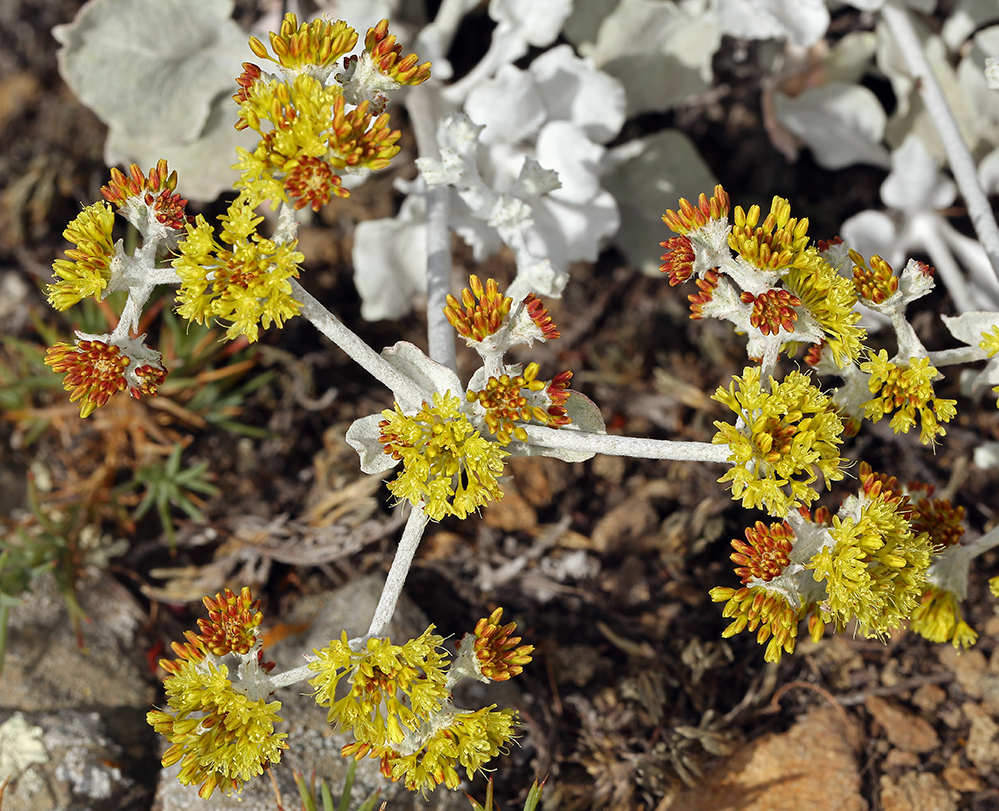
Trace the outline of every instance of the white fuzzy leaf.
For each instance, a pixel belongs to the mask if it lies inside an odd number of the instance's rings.
[[[775,94],[777,119],[810,147],[817,162],[825,168],[836,169],[856,163],[866,163],[887,168],[889,161],[889,151],[881,144],[886,121],[884,110],[874,93],[863,86],[839,83],[829,83],[822,86],[806,90],[794,98],[780,93]]]
[[[577,57],[568,45],[560,45],[547,51],[532,62],[530,69],[547,111],[548,119],[568,121],[582,128],[589,139],[598,143],[605,143],[616,137],[625,120],[626,98],[624,88],[619,81],[594,67],[591,61]]]
[[[956,317],[942,316],[945,325],[954,338],[967,345],[977,347],[981,341],[983,334],[999,324],[999,313],[982,311],[968,312]]]
[[[215,98],[226,91],[234,93],[242,62],[253,58],[247,36],[231,18],[233,0],[91,0],[83,6],[72,24],[56,27],[52,33],[63,46],[59,53],[60,71],[72,91],[107,124],[130,138],[153,134],[163,140],[187,142],[200,136]]]
[[[427,241],[425,214],[425,199],[420,195],[410,195],[405,200],[398,216],[394,218],[363,221],[355,229],[352,257],[355,285],[362,300],[361,316],[369,321],[398,318],[411,311],[414,297],[426,291]]]
[[[901,145],[891,153],[892,170],[880,188],[882,199],[887,206],[904,211],[924,211],[947,207],[955,200],[956,188],[954,182],[939,172],[936,160],[929,154],[920,138],[910,134]]]
[[[424,395],[424,402],[430,402],[433,394],[450,392],[460,397],[466,392],[456,373],[447,367],[432,360],[415,345],[409,342],[401,341],[382,350],[381,356],[393,367],[411,380]],[[423,403],[400,402],[400,406],[407,412],[416,411]]]
[[[553,170],[559,178],[560,186],[549,194],[553,199],[573,203],[585,203],[594,198],[601,190],[598,174],[605,149],[587,138],[582,128],[568,121],[551,121],[542,128],[537,139],[537,162],[546,169]]]
[[[625,88],[629,115],[652,110],[656,111],[668,109],[682,99],[707,89],[712,79],[711,61],[721,42],[721,33],[713,14],[688,14],[675,5],[654,0],[623,0],[601,26],[591,55],[596,65],[619,80]]]
[[[399,461],[384,452],[384,447],[378,440],[380,433],[379,423],[385,418],[379,413],[358,419],[351,424],[346,433],[345,437],[346,441],[359,455],[362,473],[371,474],[380,474],[394,467]]]
[[[572,8],[571,0],[508,0],[491,0],[488,14],[502,26],[518,31],[520,37],[528,44],[535,47],[542,47],[550,44],[558,35]]]
[[[717,15],[722,33],[739,38],[757,39],[786,38],[790,43],[806,48],[815,44],[825,33],[829,24],[829,12],[823,0],[718,0]]]
[[[465,112],[472,121],[483,127],[480,137],[482,144],[513,143],[529,139],[539,128],[546,118],[542,98],[530,73],[521,70],[510,64],[505,64],[498,71],[494,79],[481,82],[469,94],[465,103]]]
[[[695,201],[700,193],[710,193],[716,181],[689,138],[677,130],[666,130],[647,138],[625,144],[612,150],[609,157],[613,168],[604,176],[604,185],[616,199],[620,210],[621,226],[613,240],[625,254],[631,264],[647,273],[658,273],[662,250],[659,243],[671,236],[661,218],[666,209],[676,208],[681,197]]]

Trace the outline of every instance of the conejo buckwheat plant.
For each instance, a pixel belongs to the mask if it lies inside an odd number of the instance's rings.
[[[986,361],[973,378],[978,388],[999,387],[999,313],[971,310],[944,322],[962,348],[928,352],[906,316],[906,307],[934,289],[934,269],[911,258],[898,270],[878,255],[864,256],[837,239],[814,241],[807,218],[792,215],[789,201],[774,196],[769,211],[732,205],[722,185],[664,214],[662,269],[671,285],[691,283],[690,317],[728,320],[746,340],[747,366],[712,397],[726,412],[711,442],[657,440],[608,434],[599,407],[571,386],[573,371],[543,372],[541,361],[508,362],[507,353],[560,339],[560,332],[539,295],[558,296],[568,280],[565,250],[553,264],[553,241],[542,226],[554,192],[573,183],[527,154],[502,192],[483,174],[480,149],[494,137],[464,112],[449,108],[419,134],[429,143],[418,163],[425,198],[428,353],[406,341],[376,352],[300,284],[299,218],[350,194],[343,178],[386,168],[401,147],[386,110],[389,92],[426,83],[432,66],[404,52],[384,20],[368,30],[357,55],[358,33],[345,22],[286,15],[267,45],[251,37],[253,55],[235,82],[236,130],[255,133],[256,146],[237,149],[237,195],[216,224],[187,214],[182,182],[163,159],[150,169],[113,170],[102,201],[85,207],[64,233],[74,247],[55,263],[48,301],[59,310],[121,290],[128,296],[116,328],[50,347],[46,359],[86,418],[126,388],[133,397],[154,396],[170,372],[137,329],[154,286],[176,285],[176,312],[191,323],[222,322],[228,339],[258,340],[261,332],[302,316],[391,392],[393,407],[356,420],[345,433],[365,473],[390,475],[389,492],[412,506],[368,633],[350,640],[346,634],[307,654],[307,664],[281,673],[264,660],[260,605],[247,587],[203,599],[208,614],[164,662],[166,706],[147,715],[152,727],[170,742],[162,764],[180,764],[179,779],[209,798],[217,788],[234,793],[295,744],[281,728],[279,689],[306,681],[329,723],[354,735],[342,754],[377,759],[385,776],[413,790],[456,788],[502,753],[517,735],[517,714],[490,704],[470,711],[456,706],[452,692],[461,681],[505,681],[521,673],[533,654],[496,607],[448,656],[433,624],[416,638],[393,643],[385,633],[428,522],[467,517],[500,498],[508,458],[539,456],[580,463],[598,454],[725,465],[720,481],[746,510],[765,513],[731,544],[737,585],[718,585],[710,594],[731,621],[723,636],[754,631],[769,663],[794,652],[801,623],[813,640],[840,631],[882,640],[905,626],[929,639],[967,649],[977,638],[962,613],[971,562],[999,544],[999,528],[964,544],[963,511],[918,482],[905,484],[845,452],[866,423],[885,421],[897,435],[917,428],[923,445],[940,443],[956,415],[956,401],[938,395],[944,367]],[[446,229],[452,190],[464,207],[461,222],[484,221],[513,252],[518,274],[506,288],[474,274],[457,297],[451,293]],[[973,173],[953,167],[994,269],[999,263],[995,225]],[[898,345],[895,355],[871,346],[861,319],[866,311],[889,325]],[[143,242],[131,255],[111,235],[116,212],[138,230]],[[454,332],[481,362],[466,380],[458,375]],[[833,509],[818,503],[824,490],[851,477],[858,485]],[[907,11],[889,2],[883,15],[906,36]],[[800,368],[782,374],[780,357],[803,358]]]

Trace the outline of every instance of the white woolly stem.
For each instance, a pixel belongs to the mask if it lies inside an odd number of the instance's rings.
[[[722,463],[726,462],[730,452],[727,445],[701,442],[658,440],[634,437],[583,432],[569,429],[554,429],[542,426],[529,425],[525,427],[531,445],[563,450],[570,450],[626,457]]]
[[[931,259],[937,276],[943,283],[952,297],[958,310],[964,312],[977,309],[975,295],[955,259],[947,242],[938,231],[940,218],[931,214],[920,214],[915,216],[909,224],[908,229],[927,252]]]
[[[295,280],[291,279],[293,297],[301,304],[301,315],[311,322],[319,331],[333,342],[358,364],[392,391],[396,401],[411,403],[420,403],[425,399],[425,395],[415,383],[400,372],[366,344],[363,340],[334,316],[316,299]]]
[[[412,509],[406,524],[379,600],[370,624],[366,638],[375,638],[384,636],[392,617],[415,554],[423,535],[427,522],[424,508],[422,502]]]
[[[995,527],[974,541],[963,545],[965,549],[969,550],[971,557],[977,557],[994,548],[999,546],[999,526]]]
[[[143,309],[153,288],[153,285],[136,286],[128,287],[128,295],[119,318],[118,323],[110,335],[109,340],[114,343],[129,337],[131,332],[137,332]]]
[[[987,352],[977,347],[967,346],[957,348],[926,353],[931,365],[938,369],[947,366],[977,362],[987,358]]]
[[[307,664],[268,677],[269,683],[273,689],[277,689],[301,682],[315,675],[315,671],[310,670]]]
[[[427,244],[427,296],[428,348],[431,359],[457,372],[457,367],[454,330],[444,315],[447,296],[451,289],[451,234],[449,226],[450,208],[450,188],[445,186],[429,188],[426,194]],[[440,156],[435,133],[437,118],[432,108],[439,95],[437,89],[421,86],[411,92],[407,104],[413,123],[420,157],[439,160]]]
[[[960,133],[956,120],[930,67],[908,11],[903,6],[900,0],[887,0],[882,10],[882,17],[896,41],[944,146],[952,172],[967,206],[969,215],[978,237],[988,257],[994,273],[999,277],[999,228],[986,195],[979,182],[974,161]]]

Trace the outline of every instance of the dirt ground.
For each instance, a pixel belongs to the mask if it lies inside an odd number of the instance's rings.
[[[562,809],[667,809],[684,785],[715,784],[748,742],[777,740],[826,707],[850,723],[819,725],[799,743],[822,758],[846,740],[859,774],[856,794],[870,809],[917,808],[939,786],[960,809],[999,809],[999,773],[985,756],[970,758],[967,745],[977,709],[994,718],[999,702],[984,687],[998,672],[999,618],[985,584],[998,559],[988,554],[973,576],[965,616],[981,636],[973,653],[961,656],[907,633],[883,643],[845,636],[801,648],[774,668],[750,634],[722,641],[726,621],[707,593],[715,585],[735,586],[728,543],[760,516],[748,516],[717,483],[720,467],[599,457],[575,467],[551,460],[513,460],[504,498],[475,519],[442,522],[427,533],[406,590],[443,634],[459,636],[499,604],[539,652],[521,678],[523,736],[495,772],[497,796],[504,808],[516,808],[536,775],[550,775],[546,795]],[[352,420],[389,406],[385,392],[301,319],[266,333],[256,347],[205,342],[201,360],[171,374],[181,382],[152,400],[114,402],[84,423],[30,345],[44,348],[46,328],[67,340],[71,324],[48,308],[40,290],[65,245],[60,232],[106,181],[103,125],[73,97],[58,76],[51,26],[71,20],[79,2],[0,0],[0,272],[28,284],[24,302],[0,327],[3,369],[21,369],[24,401],[0,419],[0,455],[6,475],[4,513],[24,506],[25,471],[45,469],[54,483],[42,499],[68,507],[73,499],[109,533],[129,542],[108,565],[149,617],[138,656],[154,658],[200,616],[198,598],[225,586],[251,585],[265,602],[265,626],[280,636],[283,617],[297,600],[389,566],[400,524],[386,491],[368,486],[342,433]],[[564,299],[548,306],[563,338],[532,354],[548,376],[570,368],[576,387],[600,405],[611,432],[709,442],[722,411],[708,396],[744,367],[744,347],[726,324],[689,321],[685,290],[635,272],[612,250],[596,263],[575,266]],[[863,166],[829,173],[806,154],[791,165],[770,145],[759,119],[759,76],[729,61],[730,42],[717,57],[720,93],[707,102],[630,123],[631,131],[676,125],[692,137],[736,204],[767,203],[774,194],[789,197],[794,214],[810,217],[815,238],[831,237],[850,214],[877,205],[881,171]],[[995,405],[961,399],[954,374],[941,396],[958,398],[959,415],[935,453],[883,426],[866,427],[847,453],[903,480],[928,481],[965,508],[971,538],[995,525],[999,474],[974,467],[971,454],[982,441],[999,439]],[[393,213],[392,172],[411,176],[411,140],[394,168],[328,208],[302,233],[303,283],[374,347],[405,340],[425,345],[425,318],[418,313],[398,322],[363,323],[348,261],[353,224]],[[184,460],[206,462],[221,496],[200,498],[203,524],[174,511],[178,550],[171,556],[154,509],[137,523],[130,517],[139,495],[124,488],[137,468],[164,457],[176,441],[185,444]],[[945,293],[921,301],[913,320],[931,350],[948,345],[938,315],[954,312]],[[509,281],[513,262],[503,254],[478,268],[457,241],[455,258],[471,272]],[[715,808],[778,807],[780,783]],[[273,528],[264,552],[245,528],[248,517]],[[154,324],[153,333],[181,345],[183,332]],[[827,497],[831,505],[848,492],[849,480]],[[316,528],[344,527],[336,542]],[[163,568],[185,570],[166,580]]]

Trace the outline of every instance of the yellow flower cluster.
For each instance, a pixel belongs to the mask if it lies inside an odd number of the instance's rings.
[[[719,185],[710,201],[702,194],[696,207],[683,198],[678,211],[667,211],[663,218],[667,225],[680,235],[660,244],[666,249],[660,270],[669,274],[671,286],[693,278],[700,291],[690,296],[692,318],[717,317],[732,321],[740,332],[750,333],[750,353],[755,359],[764,355],[768,346],[793,353],[801,342],[826,344],[839,368],[859,357],[865,331],[856,326],[862,315],[854,309],[858,297],[851,282],[840,275],[815,246],[809,246],[808,218],[793,218],[788,200],[774,196],[769,214],[761,220],[762,210],[754,205],[747,211],[737,205],[728,224],[728,196]],[[777,336],[776,341],[753,339],[755,329],[764,337]]]
[[[333,65],[342,57],[353,49],[358,39],[357,32],[343,21],[332,21],[321,18],[299,25],[296,14],[288,12],[283,19],[278,32],[271,32],[269,36],[270,45],[277,57],[272,57],[259,39],[251,37],[249,41],[250,47],[255,55],[289,69],[303,69]]]
[[[815,582],[824,582],[826,597],[819,610],[819,617],[842,631],[851,620],[856,620],[858,632],[867,637],[883,637],[897,628],[912,615],[922,594],[933,548],[927,533],[914,534],[910,521],[910,508],[907,497],[884,485],[885,478],[873,475],[866,467],[861,470],[862,488],[859,495],[848,497],[828,532],[832,541],[809,561],[806,568],[812,571]]]
[[[270,41],[276,57],[271,57],[262,42],[251,37],[250,47],[257,56],[278,63],[283,69],[283,77],[266,76],[257,65],[246,63],[238,82],[240,90],[233,98],[240,106],[237,129],[254,129],[261,137],[254,151],[238,150],[241,178],[236,187],[245,190],[254,205],[269,199],[274,207],[280,202],[318,210],[335,196],[347,197],[350,193],[340,185],[342,172],[384,169],[399,150],[400,131],[389,128],[389,115],[380,112],[385,100],[380,90],[374,91],[378,102],[373,106],[370,99],[352,92],[353,108],[348,110],[344,87],[328,77],[338,60],[350,51],[357,42],[357,33],[344,23],[319,20],[299,25],[295,14],[287,14],[278,33],[271,34]],[[401,48],[387,32],[387,20],[368,31],[362,63],[370,68],[365,79],[376,86],[391,89],[404,84],[417,85],[429,77],[429,63],[417,66],[415,54],[399,59]],[[345,61],[346,74],[356,74],[357,57]]]
[[[472,274],[469,278],[469,287],[463,289],[460,301],[449,293],[446,298],[445,316],[449,322],[461,336],[471,341],[481,342],[498,331],[503,324],[510,311],[513,302],[511,298],[500,294],[498,284],[494,279],[488,279],[485,286],[476,275]]]
[[[395,781],[404,780],[407,789],[425,791],[443,783],[453,789],[460,785],[457,768],[464,768],[469,778],[500,752],[513,737],[516,712],[495,709],[495,705],[472,711],[457,710],[450,702],[451,683],[446,672],[447,659],[439,647],[444,640],[429,627],[421,636],[400,646],[387,639],[370,639],[362,651],[353,651],[345,635],[316,653],[308,668],[318,674],[310,681],[318,704],[328,708],[328,722],[352,731],[356,741],[345,746],[342,754],[359,759],[366,756],[381,760],[382,774]],[[515,647],[520,640],[511,636],[516,625],[497,626],[503,609],[478,622],[471,647],[479,660],[497,664],[492,674],[478,673],[481,680],[502,680],[518,673],[531,659],[532,646]],[[350,685],[344,693],[342,681]]]
[[[821,473],[825,485],[843,478],[842,466],[844,462],[839,453],[843,428],[831,399],[815,386],[808,375],[793,371],[779,382],[771,378],[767,387],[762,386],[760,367],[746,367],[742,377],[735,377],[728,389],[719,388],[712,398],[733,410],[737,418],[735,424],[715,422],[719,430],[711,442],[729,446],[732,467],[719,481],[732,483],[732,498],[741,499],[746,508],[763,508],[773,515],[784,518],[791,510],[808,505],[819,496],[812,485]]]
[[[445,654],[439,649],[444,640],[430,626],[421,636],[400,646],[394,645],[387,639],[370,639],[362,652],[351,650],[345,632],[340,640],[334,640],[325,648],[315,652],[317,658],[308,666],[319,674],[310,680],[318,704],[329,708],[327,722],[353,731],[357,741],[375,747],[403,742],[406,729],[415,729],[423,718],[436,711],[448,698],[444,668]],[[337,686],[346,675],[350,684],[349,692],[337,699]]]
[[[397,404],[395,409],[382,412],[379,441],[386,453],[403,462],[403,470],[388,486],[393,494],[414,504],[424,502],[426,514],[433,520],[439,520],[449,514],[464,518],[491,499],[499,500],[503,496],[497,482],[509,452],[498,444],[482,437],[460,410],[460,399],[449,393],[434,393],[432,403],[425,403],[419,412],[411,416],[405,415]]]
[[[417,751],[407,754],[400,754],[386,746],[380,753],[371,754],[381,758],[383,774],[394,781],[402,780],[408,790],[425,792],[442,783],[451,789],[459,789],[461,781],[455,765],[463,767],[469,780],[494,757],[505,751],[505,745],[513,738],[515,715],[514,710],[496,710],[493,705],[473,712],[456,712],[444,717],[447,724],[430,736]]]
[[[920,441],[924,444],[933,444],[938,436],[942,436],[947,433],[940,423],[947,422],[956,415],[956,400],[936,398],[932,382],[938,375],[937,370],[929,364],[929,358],[912,358],[908,365],[900,365],[889,361],[885,349],[870,355],[868,361],[860,365],[860,369],[870,375],[869,390],[877,396],[863,403],[865,416],[875,422],[894,412],[890,425],[895,433],[905,433],[915,425],[917,415],[921,424]]]
[[[975,644],[978,635],[964,619],[958,603],[958,598],[953,592],[930,587],[923,595],[917,607],[910,618],[910,629],[931,641],[939,643],[951,642],[955,648],[969,648]]]
[[[47,297],[51,306],[60,311],[68,309],[85,298],[93,297],[98,301],[111,279],[112,264],[116,261],[116,251],[112,239],[114,213],[110,205],[104,202],[99,202],[84,208],[63,232],[63,237],[76,246],[65,252],[67,258],[56,260],[53,264],[53,272],[60,279],[47,287]]]
[[[267,328],[273,323],[280,327],[288,319],[298,314],[300,305],[292,296],[291,278],[297,278],[304,256],[296,251],[297,241],[278,244],[259,235],[255,230],[263,218],[255,215],[246,197],[239,197],[230,206],[227,214],[220,217],[221,225],[220,242],[215,239],[214,230],[200,214],[188,228],[187,237],[179,246],[180,255],[172,262],[181,282],[177,295],[179,315],[200,324],[215,317],[231,322],[226,334],[230,340],[241,334],[253,341],[257,340],[260,326]]]
[[[760,225],[761,208],[755,205],[747,212],[737,205],[733,213],[733,226],[728,240],[731,248],[750,264],[762,270],[781,270],[796,265],[808,247],[809,239],[807,234],[809,222],[806,217],[800,220],[790,217],[790,206],[788,200],[775,196],[772,201],[771,211]]]
[[[132,397],[138,399],[143,395],[155,395],[159,386],[164,382],[167,373],[161,366],[148,363],[135,366],[132,372],[136,384],[130,385],[125,372],[133,361],[117,344],[96,340],[79,340],[75,345],[58,342],[48,349],[44,360],[55,372],[64,373],[63,389],[71,393],[70,402],[80,402],[80,418],[86,418],[97,408],[106,404],[112,395],[128,388]]]
[[[793,608],[784,595],[761,586],[743,588],[715,587],[709,593],[713,602],[725,602],[723,617],[734,618],[722,633],[723,638],[729,638],[745,630],[756,631],[758,644],[768,643],[764,656],[766,662],[779,662],[784,652],[793,653],[796,643],[799,615],[799,611]]]
[[[899,287],[899,280],[890,264],[877,255],[871,257],[870,266],[858,252],[850,249],[849,256],[854,263],[853,276],[855,289],[860,297],[875,304],[881,304],[897,292]]]
[[[862,315],[855,309],[857,298],[851,282],[844,278],[826,261],[815,247],[809,247],[799,255],[782,280],[783,285],[801,301],[803,310],[817,323],[822,333],[824,345],[828,347],[837,366],[841,368],[850,361],[855,361],[861,356],[866,330],[856,326]]]
[[[238,792],[245,781],[261,774],[268,763],[279,763],[287,734],[274,732],[281,704],[256,694],[259,689],[255,679],[235,680],[220,656],[242,653],[243,665],[251,670],[267,670],[271,666],[259,664],[254,647],[256,641],[255,630],[260,621],[259,601],[253,601],[247,588],[238,595],[228,591],[204,600],[210,612],[208,620],[199,621],[200,634],[186,632],[187,643],[173,643],[178,660],[161,660],[160,664],[168,674],[164,682],[169,710],[153,710],[146,715],[148,723],[172,743],[161,758],[164,767],[180,763],[179,781],[185,785],[200,784],[199,795],[207,800],[219,786],[227,793]]]

